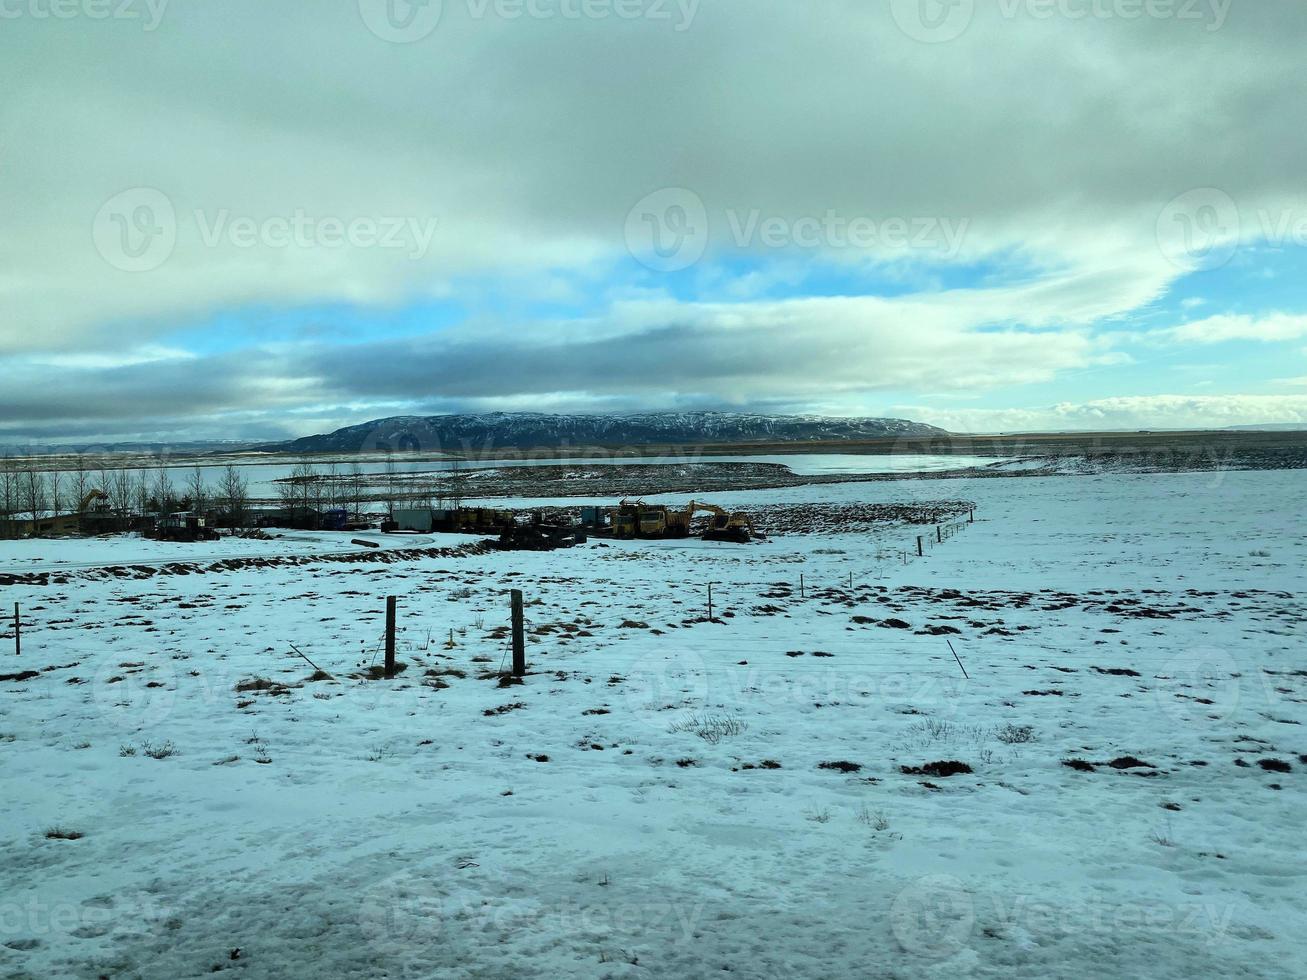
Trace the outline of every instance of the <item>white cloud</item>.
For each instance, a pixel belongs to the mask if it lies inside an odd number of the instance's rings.
[[[968,32],[947,46],[924,45],[898,31],[887,5],[831,0],[821,17],[791,0],[714,0],[681,32],[659,22],[469,18],[466,5],[448,2],[437,30],[415,45],[390,45],[367,31],[355,4],[231,0],[221,5],[171,4],[157,32],[106,22],[15,18],[0,33],[0,63],[16,65],[1,103],[0,348],[18,368],[0,399],[6,425],[43,424],[100,411],[99,420],[212,416],[446,399],[511,404],[709,399],[802,405],[912,391],[990,392],[1120,360],[1098,325],[1123,320],[1160,297],[1189,266],[1173,253],[1183,222],[1158,229],[1168,203],[1193,188],[1219,188],[1243,215],[1307,213],[1301,178],[1307,130],[1293,126],[1304,97],[1300,60],[1307,19],[1303,4],[1240,4],[1217,32],[1178,20],[1005,19],[982,3]],[[908,290],[892,299],[852,296],[759,300],[797,286],[807,258],[730,241],[731,213],[785,219],[947,219],[967,229],[954,260],[997,269],[992,281],[936,291],[936,250],[817,248],[823,261],[870,268]],[[318,344],[186,362],[163,338],[214,311],[348,303],[380,310],[434,297],[469,302],[470,320],[440,334],[378,344],[322,330]],[[689,285],[631,268],[625,240],[628,211],[648,193],[667,186],[691,189],[707,209],[708,255]],[[124,272],[101,254],[145,216],[127,210],[92,234],[104,203],[133,187],[157,188],[175,216],[175,242],[158,268]],[[1161,332],[1174,344],[1305,337],[1300,319],[1287,312],[1270,318],[1215,317]],[[399,248],[328,245],[323,223],[400,219]],[[592,320],[542,320],[502,313],[535,302],[569,304],[593,297],[620,297]],[[318,230],[307,245],[283,245],[266,223],[303,216]],[[643,346],[643,362],[604,344],[619,335]],[[249,242],[210,230],[245,221],[255,229]],[[1258,229],[1235,221],[1221,235],[1251,239]],[[430,242],[413,231],[436,221]]]
[[[1209,344],[1233,341],[1255,341],[1266,342],[1291,341],[1307,336],[1307,314],[1299,315],[1282,313],[1258,316],[1244,315],[1219,315],[1144,335],[1149,340],[1179,344]]]
[[[920,420],[959,432],[1000,432],[1125,430],[1142,429],[1215,428],[1244,425],[1302,423],[1307,426],[1307,395],[1239,395],[1159,395],[1122,397],[1030,408],[941,410],[930,406],[896,406],[898,410]]]
[[[1194,187],[1218,186],[1250,213],[1292,204],[1306,137],[1282,121],[1295,118],[1302,94],[1298,61],[1307,15],[1299,5],[1246,4],[1215,35],[1202,24],[1144,19],[1085,24],[1063,18],[1007,20],[980,10],[966,35],[941,50],[902,35],[884,4],[836,3],[820,18],[788,0],[726,0],[702,7],[684,32],[655,21],[474,19],[453,3],[432,36],[412,46],[386,44],[368,31],[352,5],[234,0],[221,8],[175,3],[156,32],[125,31],[108,22],[7,21],[0,56],[24,68],[11,79],[0,119],[8,146],[5,236],[0,242],[0,343],[12,350],[107,344],[102,326],[113,322],[142,340],[211,308],[250,303],[293,304],[337,300],[383,305],[446,292],[455,276],[583,267],[623,255],[626,211],[652,189],[684,185],[705,200],[717,244],[727,245],[729,211],[784,217],[948,218],[969,223],[962,259],[1014,254],[1045,273],[1044,315],[1054,322],[1092,317],[1098,291],[1129,288],[1144,303],[1179,273],[1156,247],[1157,220],[1168,200]],[[395,217],[440,223],[431,247],[417,259],[403,249],[204,245],[202,230],[221,214],[263,222],[302,212],[314,220]],[[100,206],[123,189],[142,186],[164,192],[178,215],[176,250],[158,270],[128,274],[104,263],[89,233]],[[1237,154],[1192,152],[1209,141],[1213,118]]]

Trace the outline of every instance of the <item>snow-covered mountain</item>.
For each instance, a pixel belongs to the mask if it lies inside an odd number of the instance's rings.
[[[549,448],[588,446],[620,447],[859,440],[942,435],[945,430],[908,420],[875,418],[831,418],[816,416],[780,416],[725,412],[675,412],[636,414],[568,415],[496,413],[384,418],[330,432],[257,448],[268,451],[313,453],[398,450],[447,451]]]

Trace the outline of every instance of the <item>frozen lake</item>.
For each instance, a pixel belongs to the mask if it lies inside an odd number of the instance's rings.
[[[999,461],[1000,457],[940,454],[796,454],[713,456],[707,454],[639,457],[621,456],[586,456],[506,459],[460,460],[456,464],[464,470],[569,465],[657,465],[678,466],[707,463],[768,463],[784,465],[797,475],[934,472],[989,465]],[[184,487],[197,464],[203,468],[210,483],[217,483],[221,472],[229,462],[235,462],[247,480],[251,494],[257,497],[270,497],[276,494],[276,481],[290,476],[299,461],[286,456],[265,462],[251,462],[248,457],[224,457],[213,461],[199,460],[165,467],[176,487]],[[387,462],[374,456],[355,458],[343,457],[312,459],[315,470],[321,474],[329,473],[334,465],[337,474],[347,475],[356,464],[364,475],[386,472]],[[400,474],[449,473],[455,466],[454,460],[425,458],[412,459],[396,458],[395,467]]]

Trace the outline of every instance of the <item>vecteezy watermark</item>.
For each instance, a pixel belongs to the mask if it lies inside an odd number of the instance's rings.
[[[949,875],[930,875],[915,881],[897,895],[890,908],[890,923],[893,934],[906,953],[929,959],[942,959],[958,953],[970,938],[975,922],[975,906],[971,895],[961,881]]]
[[[261,217],[234,216],[225,208],[212,213],[196,210],[193,215],[205,247],[217,247],[225,243],[235,248],[246,249],[261,247],[275,249],[302,248],[324,248],[389,249],[404,250],[407,258],[420,259],[428,253],[439,219],[392,216],[359,216],[347,220],[336,217],[315,217],[298,208],[292,214]]]
[[[145,32],[151,32],[157,29],[165,14],[170,0],[0,0],[0,20],[30,19],[35,20],[70,20],[79,18],[99,20],[141,21]]]
[[[88,934],[116,939],[160,935],[174,923],[173,908],[148,892],[126,893],[118,890],[112,897],[92,898],[76,903],[64,900],[47,900],[37,891],[15,891],[0,896],[0,934],[8,940],[38,940],[47,945],[56,945],[67,941],[70,934]]]
[[[170,198],[155,188],[139,187],[124,191],[107,200],[95,217],[92,226],[93,241],[100,255],[113,267],[130,272],[144,272],[156,269],[165,263],[174,251],[177,232],[176,212]]]
[[[997,0],[997,12],[1002,19],[1011,21],[1020,18],[1041,21],[1058,19],[1075,22],[1094,21],[1129,21],[1149,20],[1201,24],[1211,33],[1223,29],[1234,0]],[[958,39],[970,26],[976,14],[976,0],[891,0],[891,13],[900,30],[911,38],[924,43],[942,43]]]
[[[1197,188],[1179,195],[1166,204],[1158,216],[1156,228],[1157,242],[1164,256],[1176,266],[1189,271],[1205,271],[1223,267],[1232,259],[1239,246],[1241,231],[1240,211],[1234,200],[1224,191],[1214,188]]]
[[[677,647],[666,652],[649,654],[632,665],[620,682],[620,690],[624,699],[626,716],[653,727],[665,729],[675,723],[684,721],[703,708],[708,698],[710,681],[706,662],[697,652],[681,647]]]
[[[727,208],[716,225],[725,228],[735,249],[818,250],[920,250],[947,259],[958,256],[970,225],[969,220],[934,216],[872,218],[828,209],[820,214],[793,216],[769,215],[758,209]],[[664,188],[641,199],[627,214],[624,234],[629,253],[647,268],[662,272],[682,271],[698,262],[706,252],[713,222],[701,197],[690,189]]]
[[[151,653],[136,661],[120,661],[115,657],[106,657],[95,673],[92,683],[92,698],[102,717],[114,727],[127,733],[152,728],[170,717],[177,700],[178,673],[171,657],[161,653]]]
[[[898,26],[907,36],[924,43],[943,43],[954,40],[961,36],[970,25],[975,13],[975,0],[891,0],[891,13]]]
[[[466,0],[469,15],[474,19],[484,19],[491,16],[506,20],[532,19],[537,20],[611,20],[664,22],[671,25],[674,31],[683,32],[689,29],[697,15],[700,0]]]
[[[358,0],[358,6],[363,22],[372,33],[383,41],[400,44],[417,42],[430,35],[438,27],[443,11],[443,0]]]
[[[388,956],[401,960],[459,935],[547,930],[552,935],[643,940],[653,937],[679,945],[693,942],[704,908],[703,902],[678,902],[661,896],[644,901],[581,903],[561,896],[548,901],[534,899],[529,887],[504,870],[470,864],[453,872],[424,868],[400,871],[364,889],[358,905],[358,923],[365,940]]]
[[[662,22],[670,24],[675,32],[683,32],[689,29],[697,15],[700,0],[463,0],[467,15],[472,20],[497,19],[507,21],[530,20],[600,21],[608,20]],[[361,18],[370,31],[382,40],[393,43],[408,44],[423,40],[437,29],[444,13],[444,0],[358,0]]]
[[[745,214],[730,208],[726,215],[732,240],[737,248],[763,247],[773,249],[869,249],[878,248],[894,250],[917,249],[938,253],[947,258],[955,257],[961,249],[970,220],[928,216],[908,218],[892,217],[878,220],[870,217],[850,217],[829,209],[820,216],[802,216],[794,219],[777,216],[764,217],[757,208]]]
[[[1164,255],[1174,264],[1187,271],[1207,271],[1223,267],[1233,259],[1244,240],[1244,233],[1275,248],[1307,246],[1307,211],[1285,208],[1278,210],[1260,208],[1255,213],[1255,225],[1229,194],[1220,189],[1207,187],[1186,191],[1168,202],[1157,219],[1157,240]]]
[[[385,249],[402,251],[407,259],[422,259],[428,252],[438,227],[438,219],[407,216],[368,215],[351,217],[315,216],[299,208],[286,215],[235,215],[228,209],[209,210],[197,209],[186,216],[193,224],[199,243],[208,248],[229,247],[239,249]],[[92,238],[98,252],[112,267],[129,272],[148,272],[159,268],[174,254],[182,221],[168,196],[156,188],[141,187],[124,191],[105,201],[92,222]]]
[[[1161,666],[1153,686],[1158,707],[1173,720],[1185,724],[1208,721],[1222,722],[1230,719],[1238,710],[1241,702],[1243,673],[1237,661],[1228,651],[1213,647],[1198,647],[1177,654]]]
[[[1202,23],[1208,31],[1220,31],[1227,19],[1234,0],[997,0],[1000,15],[1007,19],[1014,19],[1020,16],[1041,20],[1062,19],[1074,21],[1096,20],[1101,21],[1119,20],[1124,21],[1148,20]]]
[[[655,271],[670,272],[683,270],[697,263],[705,253],[709,238],[709,225],[706,207],[698,194],[685,188],[673,187],[656,191],[641,199],[628,213],[625,229],[625,240],[630,253],[638,262]]]

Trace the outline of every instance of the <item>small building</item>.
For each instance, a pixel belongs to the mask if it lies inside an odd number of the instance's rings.
[[[397,529],[395,530],[428,533],[433,530],[433,511],[429,508],[421,509],[395,509],[393,517]]]
[[[49,511],[38,511],[35,515],[16,513],[0,517],[0,535],[11,538],[33,536],[73,534],[80,529],[81,514]]]

